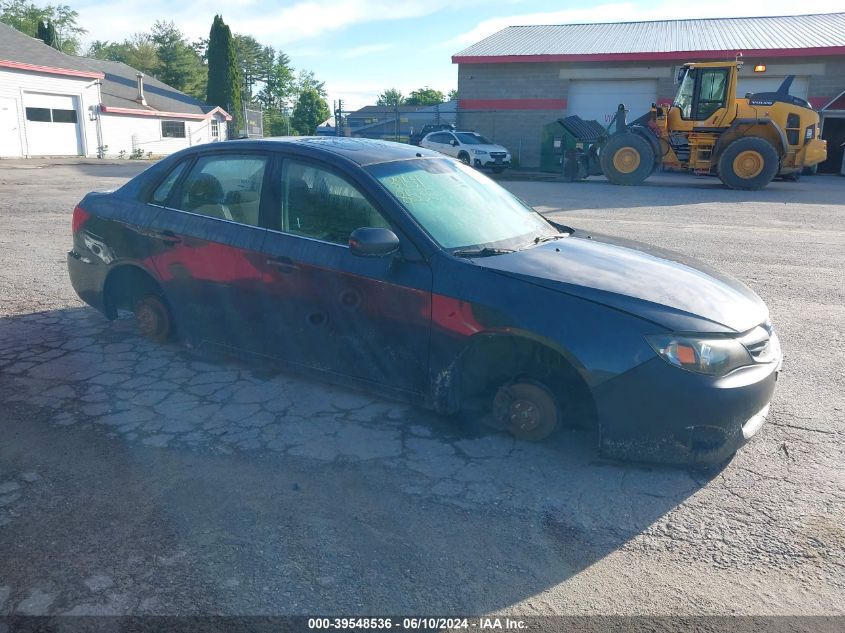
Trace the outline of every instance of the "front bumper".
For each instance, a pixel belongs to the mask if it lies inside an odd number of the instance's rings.
[[[475,157],[472,162],[476,168],[486,168],[490,169],[497,168],[501,169],[510,167],[511,163],[510,159],[499,161],[492,160],[488,157]]]
[[[826,160],[827,158],[827,141],[822,139],[815,138],[806,142],[803,152],[804,154],[802,164],[805,167],[811,167]]]
[[[594,393],[600,429],[600,444],[602,453],[613,458],[680,464],[716,464],[724,461],[760,430],[768,414],[780,366],[780,361],[741,368],[723,377],[710,377],[678,369],[656,357],[594,389]]]

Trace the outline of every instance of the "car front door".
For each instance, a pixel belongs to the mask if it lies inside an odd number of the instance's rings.
[[[431,269],[408,240],[400,235],[401,253],[382,257],[355,256],[348,246],[350,233],[360,227],[383,227],[395,229],[355,180],[320,163],[285,157],[278,175],[277,189],[278,205],[270,220],[263,250],[265,257],[264,313],[267,351],[288,361],[337,374],[347,375],[407,391],[423,392],[426,383],[430,321]]]
[[[151,204],[160,204],[161,210],[147,229],[160,245],[152,258],[182,337],[197,345],[212,343],[252,351],[261,350],[261,292],[263,265],[262,246],[266,232],[259,224],[259,214],[270,157],[265,153],[239,152],[221,152],[201,155],[192,162],[184,163],[178,167],[183,173],[167,177],[159,188],[168,186],[168,181],[173,179],[168,192],[154,192]]]

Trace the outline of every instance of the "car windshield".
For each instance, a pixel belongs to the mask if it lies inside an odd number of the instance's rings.
[[[514,248],[522,246],[536,238],[559,233],[542,216],[496,183],[474,170],[450,159],[433,159],[390,162],[371,166],[369,170],[401,203],[422,228],[443,248],[452,250],[485,247]]]
[[[493,144],[487,139],[480,134],[472,133],[457,133],[456,135],[461,143],[469,145]]]

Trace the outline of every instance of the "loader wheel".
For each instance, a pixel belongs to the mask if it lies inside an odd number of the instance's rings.
[[[611,183],[619,185],[637,185],[644,181],[654,170],[655,162],[655,155],[653,149],[645,139],[635,134],[629,133],[622,133],[610,137],[606,145],[601,149],[600,160],[603,173]]]
[[[779,158],[777,152],[770,142],[760,137],[742,137],[729,144],[719,157],[718,166],[719,177],[726,186],[733,189],[754,190],[760,190],[773,180],[779,169]]]

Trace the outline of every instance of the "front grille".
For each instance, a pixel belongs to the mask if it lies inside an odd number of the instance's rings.
[[[755,361],[761,363],[770,362],[776,359],[780,352],[780,348],[778,339],[770,322],[767,321],[742,335],[738,340],[744,345]]]
[[[501,158],[503,159],[508,155],[504,152],[490,152],[490,156],[495,159],[496,158]]]

